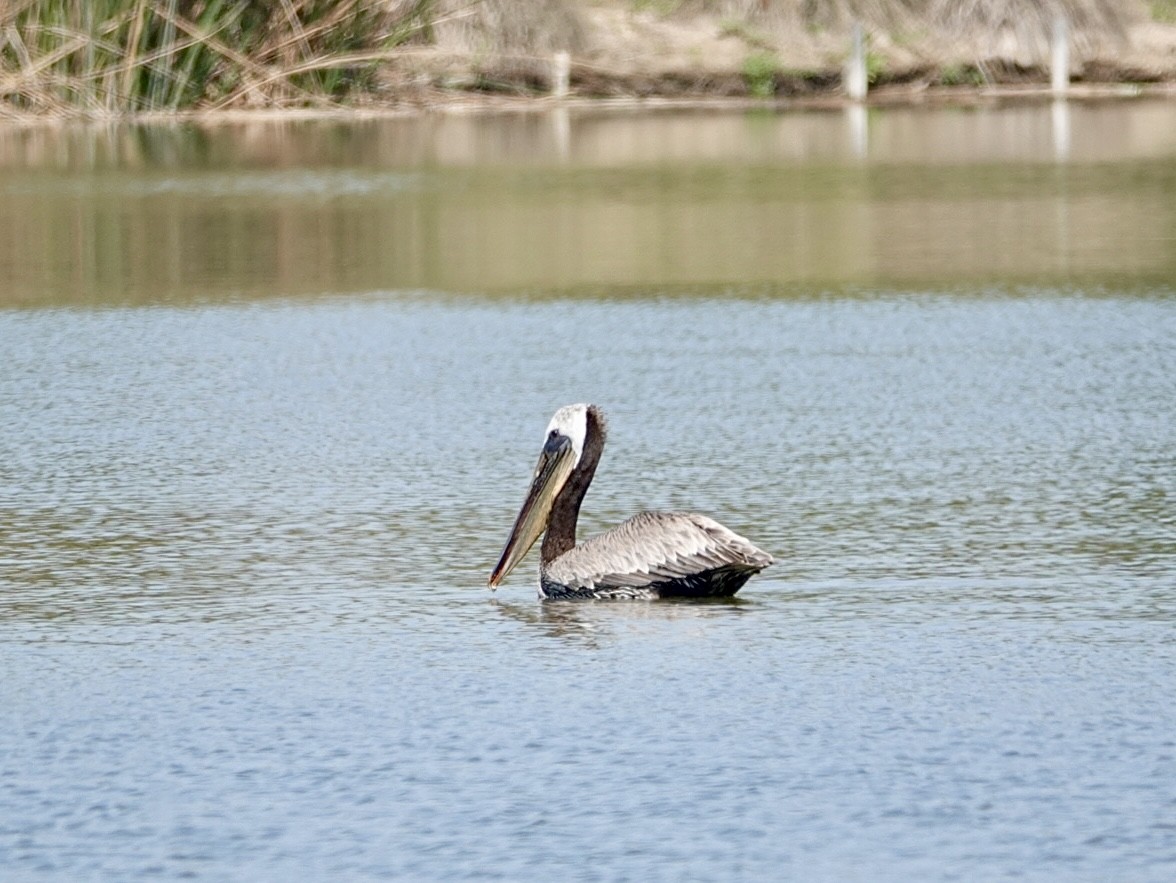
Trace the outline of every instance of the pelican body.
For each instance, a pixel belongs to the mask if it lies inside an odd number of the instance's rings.
[[[771,556],[709,517],[687,512],[642,512],[618,526],[577,546],[576,529],[580,506],[595,473],[607,435],[604,416],[596,405],[578,404],[561,407],[550,421],[531,486],[488,584],[492,590],[518,565],[542,533],[539,592],[541,599],[653,599],[671,597],[725,597],[734,595],[752,575],[773,563]]]

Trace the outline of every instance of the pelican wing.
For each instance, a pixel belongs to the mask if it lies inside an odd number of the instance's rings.
[[[552,562],[547,569],[548,577],[566,586],[585,589],[618,588],[640,589],[692,577],[721,568],[732,568],[753,573],[773,563],[772,557],[714,520],[695,513],[673,512],[643,512],[609,531],[573,548]]]

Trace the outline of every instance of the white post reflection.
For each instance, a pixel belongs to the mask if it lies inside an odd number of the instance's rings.
[[[1056,196],[1056,252],[1055,265],[1059,273],[1068,275],[1071,269],[1071,237],[1069,192],[1062,176],[1062,191]],[[1051,105],[1051,123],[1054,157],[1056,162],[1062,163],[1069,160],[1071,153],[1071,112],[1070,103],[1064,98],[1056,98]]]
[[[564,162],[568,161],[570,157],[570,119],[567,107],[560,106],[551,110],[551,119],[555,146],[558,157]]]
[[[1053,100],[1051,107],[1051,126],[1054,157],[1058,162],[1068,161],[1071,151],[1071,119],[1069,102],[1062,98]]]
[[[867,109],[864,104],[856,103],[845,107],[845,114],[851,151],[854,157],[858,159],[865,159],[869,151],[869,141],[867,119]]]

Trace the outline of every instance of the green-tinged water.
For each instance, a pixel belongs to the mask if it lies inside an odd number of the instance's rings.
[[[591,113],[310,123],[54,130],[14,129],[0,135],[0,263],[8,279],[0,303],[19,305],[184,302],[416,289],[462,293],[535,294],[753,290],[798,294],[873,288],[974,290],[999,285],[1161,288],[1176,278],[1176,117],[1170,102],[973,109],[849,111],[791,115],[683,113],[644,116]]]
[[[974,880],[1169,880],[1176,871],[1176,153],[1176,103],[836,114],[579,114],[105,130],[0,131],[0,806],[0,879],[41,879]],[[697,508],[752,539],[778,559],[731,603],[538,603],[533,556],[494,594],[485,588],[556,406],[597,401],[610,416],[611,439],[583,511],[581,534],[602,530],[641,508]]]

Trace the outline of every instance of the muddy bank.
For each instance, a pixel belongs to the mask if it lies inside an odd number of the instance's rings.
[[[707,5],[666,14],[632,4],[601,3],[578,10],[574,27],[564,28],[569,54],[568,95],[582,99],[760,99],[835,100],[843,96],[842,71],[849,49],[849,24],[820,29],[804,28],[793,22],[726,17],[706,11]],[[1049,87],[1048,25],[1017,32],[1007,29],[963,32],[950,39],[928,28],[897,31],[866,25],[870,92],[876,101],[998,93],[1020,94]],[[467,37],[437,30],[434,44],[414,46],[382,69],[380,91],[370,100],[419,105],[547,96],[556,85],[556,41],[548,39],[521,51],[489,51]],[[1176,24],[1155,21],[1142,13],[1098,27],[1073,30],[1069,74],[1078,94],[1130,94],[1142,91],[1171,91],[1176,84]]]

